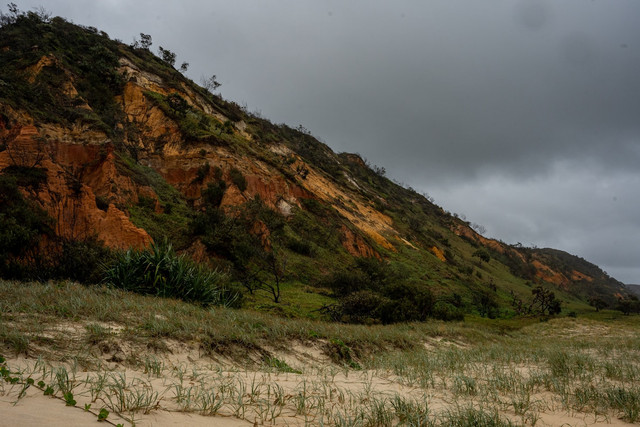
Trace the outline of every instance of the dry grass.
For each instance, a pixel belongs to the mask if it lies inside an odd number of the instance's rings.
[[[5,380],[0,387],[3,402],[20,402],[24,406],[48,390],[59,399],[65,418],[75,413],[66,405],[87,409],[97,417],[100,409],[110,411],[110,419],[138,425],[161,425],[182,416],[190,423],[215,417],[217,422],[266,425],[424,426],[439,425],[588,425],[606,423],[621,425],[640,422],[640,334],[632,319],[615,320],[563,319],[519,325],[435,322],[389,326],[356,326],[277,318],[253,312],[219,308],[206,310],[178,301],[139,296],[103,287],[89,288],[70,283],[27,284],[0,282],[0,332]]]

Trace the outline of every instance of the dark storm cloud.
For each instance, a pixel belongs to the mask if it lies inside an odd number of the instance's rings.
[[[277,1],[89,2],[49,0],[45,7],[80,24],[93,25],[128,43],[140,32],[152,34],[155,48],[163,45],[191,64],[189,75],[195,80],[214,73],[222,83],[222,94],[279,123],[302,124],[337,151],[359,152],[374,163],[385,166],[391,176],[433,195],[446,209],[465,212],[470,220],[483,223],[492,235],[510,242],[558,247],[586,257],[622,280],[640,282],[638,205],[640,165],[640,3],[636,0],[597,1],[499,0],[490,2],[464,1]],[[38,5],[20,1],[23,10]],[[604,182],[609,186],[606,193],[599,193]]]

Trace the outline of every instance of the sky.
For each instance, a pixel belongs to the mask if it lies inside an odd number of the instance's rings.
[[[133,1],[13,0],[22,11],[40,7],[77,24],[93,26],[128,44],[142,33],[152,35],[152,52],[160,46],[177,53],[177,63],[189,62],[188,76],[195,81],[216,74],[221,95],[278,124],[302,125],[337,152],[357,152],[372,163],[386,168],[387,176],[434,198],[438,205],[486,228],[485,236],[511,243],[565,250],[593,262],[622,282],[640,284],[640,1],[636,0],[455,0],[229,0]]]

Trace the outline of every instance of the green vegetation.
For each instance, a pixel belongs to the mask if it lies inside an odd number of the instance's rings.
[[[355,154],[335,154],[303,128],[273,124],[212,93],[219,85],[214,74],[200,88],[175,70],[175,53],[160,47],[160,58],[151,52],[151,35],[144,34],[130,47],[109,39],[106,34],[37,12],[21,13],[13,5],[9,15],[0,15],[0,105],[0,151],[12,161],[0,174],[0,277],[38,282],[0,282],[0,352],[17,357],[0,359],[0,394],[24,400],[30,387],[114,425],[161,410],[192,415],[233,417],[257,424],[481,426],[535,425],[552,411],[576,419],[640,421],[640,368],[637,315],[640,303],[597,267],[561,251],[488,243],[472,232],[469,223],[433,204],[433,199],[386,178],[384,169]],[[157,242],[147,249],[116,252],[105,248],[94,236],[79,240],[56,238],[53,221],[41,208],[40,194],[52,173],[42,165],[52,146],[45,136],[37,139],[39,154],[26,162],[10,143],[18,131],[22,112],[33,118],[36,124],[103,132],[113,145],[117,178],[95,195],[98,208],[106,211],[113,202]],[[163,90],[143,92],[154,112],[165,116],[174,142],[126,116],[120,107],[126,80],[118,70],[122,59],[159,78]],[[176,147],[184,151],[184,171],[191,181],[180,183],[180,192],[164,179],[166,157],[175,156]],[[368,226],[367,209],[394,230],[380,231],[391,246],[362,230]],[[569,281],[565,288],[554,283],[534,265],[538,261]],[[221,207],[225,195],[234,187],[242,193],[243,205]],[[90,179],[77,172],[66,184],[77,196]],[[252,185],[262,178],[275,182],[263,200]],[[202,255],[207,263],[195,264],[186,253]],[[121,179],[134,187],[116,188]],[[326,193],[314,192],[319,186],[329,187]]]
[[[436,301],[433,295],[429,290],[408,281],[400,266],[393,267],[388,263],[379,261],[374,258],[356,258],[356,265],[334,272],[322,285],[331,289],[339,298],[339,302],[325,308],[332,319],[349,323],[390,323],[414,321],[424,321],[431,317],[446,320],[463,320],[463,312],[445,301]]]
[[[244,176],[241,171],[240,172],[237,168],[233,167],[229,172],[232,183],[242,192],[246,191],[247,186],[247,182]]]
[[[621,285],[590,263],[559,251],[498,244],[489,245],[471,231],[469,223],[435,205],[432,199],[385,177],[385,170],[356,154],[335,154],[301,126],[276,125],[212,93],[219,85],[214,74],[199,87],[175,70],[175,53],[161,47],[159,57],[151,53],[152,37],[144,33],[129,47],[92,28],[75,26],[61,18],[50,18],[45,12],[21,12],[14,8],[0,18],[0,86],[0,103],[8,107],[0,118],[0,150],[6,150],[20,111],[32,116],[36,122],[104,132],[113,144],[117,175],[133,183],[135,190],[112,187],[95,196],[97,207],[106,211],[112,201],[129,216],[133,224],[146,230],[155,242],[167,242],[178,252],[206,249],[207,264],[228,274],[228,281],[244,291],[244,306],[286,317],[323,318],[343,323],[386,324],[439,319],[457,321],[472,315],[494,320],[534,316],[544,318],[570,313],[578,317],[611,307],[630,315],[639,309],[636,300],[626,297]],[[141,269],[145,252],[113,254],[92,237],[79,241],[59,239],[52,235],[53,223],[38,207],[38,191],[46,183],[47,171],[42,168],[40,155],[34,164],[15,163],[1,171],[0,182],[9,201],[0,204],[0,236],[9,243],[0,250],[1,277],[44,280],[62,277],[90,284],[102,280],[103,268],[123,268],[117,281],[127,283],[125,271]],[[118,70],[122,61],[158,77],[163,90],[143,92],[150,106],[166,115],[168,128],[178,127],[180,135],[171,133],[190,162],[185,173],[196,171],[193,179],[174,189],[161,175],[168,138],[131,119],[120,108],[126,79]],[[285,181],[288,193],[262,200],[247,184],[257,177],[244,175],[257,169]],[[346,217],[362,218],[364,209],[372,209],[393,231],[381,232],[393,247],[383,244],[363,227]],[[546,281],[533,264],[539,261],[570,281],[561,287]],[[247,202],[238,206],[221,208],[223,197],[235,185]],[[148,284],[126,284],[152,294],[185,297]],[[337,187],[336,197],[310,193],[325,182]],[[87,183],[79,172],[67,183],[77,195]],[[215,158],[227,152],[234,161],[260,164],[259,169]],[[50,148],[45,137],[39,138],[43,154]],[[274,206],[287,201],[283,214]],[[41,242],[51,243],[52,247],[37,250]],[[162,165],[156,171],[142,164]],[[368,254],[366,259],[351,253]],[[189,268],[206,270],[189,263]],[[170,250],[172,259],[181,258]]]
[[[161,241],[166,237],[177,249],[183,249],[191,245],[191,237],[189,233],[189,224],[193,215],[193,211],[187,204],[184,198],[175,188],[168,184],[160,174],[151,168],[141,165],[125,154],[121,153],[116,157],[116,166],[122,175],[129,176],[137,184],[141,186],[150,187],[157,196],[161,212],[156,211],[155,200],[141,196],[137,205],[128,206],[127,209],[131,216],[132,223],[146,230],[155,241]]]
[[[40,208],[32,202],[25,199],[19,190],[18,184],[20,180],[24,182],[23,170],[18,178],[6,169],[4,174],[0,175],[0,239],[2,243],[0,247],[0,276],[5,277],[22,277],[29,276],[39,268],[34,265],[46,262],[38,258],[37,248],[42,236],[52,234],[53,220]],[[19,260],[26,258],[31,258],[31,263]]]
[[[0,83],[3,88],[0,100],[16,108],[22,108],[39,121],[66,124],[79,122],[99,129],[116,137],[115,125],[122,113],[114,97],[121,91],[124,81],[117,71],[119,45],[109,39],[106,34],[74,25],[58,17],[50,19],[46,16],[35,12],[24,13],[16,11],[9,20],[11,24],[0,27],[0,38],[4,49],[0,49],[0,60],[4,66],[0,69]],[[39,72],[33,77],[26,71],[44,58],[48,58]],[[74,96],[68,89],[72,84],[78,94]],[[91,109],[83,107],[86,102]],[[29,32],[29,37],[24,37],[25,32]]]
[[[204,305],[236,305],[239,297],[238,293],[227,290],[227,280],[225,275],[217,271],[208,269],[203,266],[197,265],[183,255],[178,256],[165,240],[161,243],[155,243],[148,249],[140,251],[130,250],[125,252],[117,253],[114,261],[105,272],[105,281],[113,286],[138,293],[153,295],[161,297],[172,297]]]
[[[58,354],[62,360],[29,360],[17,366],[14,347],[2,337],[0,351],[6,358],[0,359],[1,393],[19,399],[29,399],[21,393],[28,386],[90,412],[97,402],[103,402],[95,416],[143,420],[147,413],[159,410],[228,417],[268,423],[303,420],[311,424],[427,425],[431,426],[468,425],[535,425],[541,421],[579,423],[586,419],[640,421],[640,362],[636,320],[612,311],[597,313],[597,320],[563,318],[544,322],[522,319],[509,321],[472,318],[463,323],[433,321],[390,326],[343,325],[299,319],[279,319],[252,311],[216,307],[208,309],[174,300],[139,295],[107,287],[86,287],[67,282],[26,284],[0,281],[2,331],[11,330],[24,336],[27,347],[19,351],[33,355]],[[200,358],[186,363],[171,362],[181,354],[176,342],[199,349]],[[61,324],[93,325],[83,334],[68,334]],[[108,370],[103,360],[116,357],[127,373]],[[109,324],[108,329],[96,334],[98,324]],[[307,351],[315,353],[314,359],[300,359]],[[219,360],[219,356],[234,360],[239,364]]]

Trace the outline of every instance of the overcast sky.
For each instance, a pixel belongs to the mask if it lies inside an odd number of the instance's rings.
[[[177,1],[123,0],[77,1],[67,0],[15,1],[22,11],[41,6],[78,24],[94,26],[129,44],[141,32],[152,35],[154,52],[161,45],[191,64],[187,75],[197,82],[203,76],[218,75],[222,95],[277,123],[301,124],[336,151],[356,152],[387,169],[388,176],[434,197],[437,204],[487,228],[486,235],[512,243],[562,249],[596,263],[615,278],[627,283],[640,283],[640,0],[494,0],[490,1],[464,0],[367,0]]]

